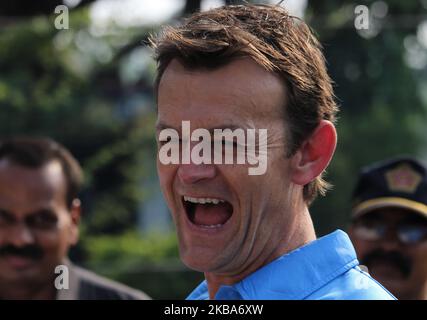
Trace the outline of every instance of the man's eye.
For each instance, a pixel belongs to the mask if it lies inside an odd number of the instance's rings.
[[[230,140],[224,140],[226,139],[222,140],[222,144],[226,146],[228,145],[231,146],[234,144],[234,141]]]
[[[41,229],[51,229],[55,227],[56,227],[58,219],[55,215],[48,213],[50,214],[37,214],[33,216],[28,219],[28,223],[30,227]]]
[[[427,228],[426,226],[418,225],[401,225],[399,229],[400,237],[403,242],[411,244],[414,244],[424,240],[427,238]]]
[[[238,152],[240,149],[238,148],[239,146],[236,140],[223,140],[223,146],[225,150],[224,151],[228,149],[229,150],[234,152]]]
[[[14,220],[12,216],[11,218],[11,215],[2,210],[0,210],[0,225],[6,225],[12,223]]]
[[[233,140],[222,139],[222,140],[217,142],[216,140],[215,143],[216,143],[220,142],[219,143],[223,145],[221,146],[228,147],[233,147],[233,148],[237,147],[237,141]]]

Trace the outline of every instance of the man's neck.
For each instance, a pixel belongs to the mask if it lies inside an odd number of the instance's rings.
[[[233,275],[222,275],[206,272],[205,277],[207,281],[209,294],[209,299],[214,299],[217,292],[222,285],[232,285],[241,281],[251,274],[285,254],[290,252],[316,239],[315,230],[307,207],[298,217],[298,218],[293,224],[294,226],[290,228],[289,232],[284,232],[285,237],[274,248],[268,252],[265,250],[255,259],[253,263],[237,274]]]

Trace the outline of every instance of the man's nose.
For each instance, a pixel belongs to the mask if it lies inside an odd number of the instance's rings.
[[[18,223],[10,227],[8,234],[8,242],[13,245],[17,247],[21,247],[35,243],[34,242],[34,236],[30,229],[23,223]]]
[[[216,169],[214,165],[208,164],[197,164],[191,163],[189,164],[181,164],[178,169],[178,176],[183,184],[193,184],[202,180],[207,179],[211,179],[215,177],[216,173]]]
[[[396,232],[395,228],[388,228],[388,230],[385,235],[381,242],[382,248],[386,251],[396,251],[400,249],[402,244],[401,243]]]

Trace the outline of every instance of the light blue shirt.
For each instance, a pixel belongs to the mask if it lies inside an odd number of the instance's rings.
[[[231,286],[221,286],[214,298],[218,300],[319,300],[323,299],[334,300],[393,300],[397,299],[367,273],[361,270],[354,248],[347,234],[340,229],[280,257],[256,271],[241,281]],[[207,284],[204,280],[186,299],[193,300],[205,300],[209,299]]]

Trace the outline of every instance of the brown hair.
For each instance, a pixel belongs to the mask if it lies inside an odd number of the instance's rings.
[[[57,159],[61,165],[65,178],[67,186],[66,201],[69,208],[71,207],[73,200],[78,197],[78,193],[83,181],[83,175],[81,167],[77,161],[66,148],[51,139],[47,138],[16,137],[0,140],[0,159],[7,159],[16,164],[30,168],[39,168]]]
[[[300,19],[290,16],[286,10],[278,5],[244,5],[226,6],[194,14],[184,21],[182,25],[175,27],[165,27],[157,39],[151,38],[150,42],[155,51],[155,58],[158,64],[158,71],[155,86],[156,95],[161,77],[171,60],[177,59],[188,69],[206,68],[213,69],[226,64],[240,57],[250,57],[257,63],[266,69],[279,75],[286,86],[289,97],[285,112],[290,134],[287,156],[293,155],[301,145],[312,133],[322,119],[334,121],[338,108],[335,102],[331,80],[327,73],[325,61],[320,44],[308,26]],[[330,185],[320,175],[304,187],[304,200],[310,204],[320,192],[323,196]]]

